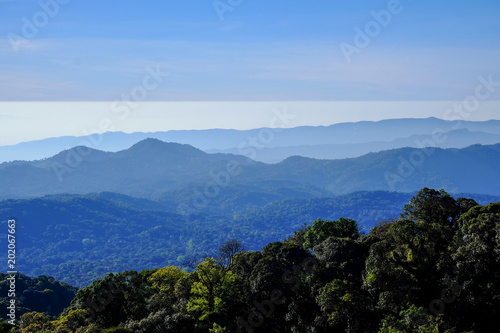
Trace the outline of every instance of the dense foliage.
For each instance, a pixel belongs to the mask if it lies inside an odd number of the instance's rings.
[[[404,204],[409,202],[413,194],[382,192],[360,192],[333,198],[293,199],[273,202],[260,207],[254,201],[255,207],[250,209],[237,209],[233,203],[241,198],[237,195],[211,202],[203,212],[186,216],[170,211],[170,207],[158,202],[109,193],[81,196],[60,195],[34,199],[0,201],[0,216],[18,218],[17,260],[23,273],[32,276],[52,274],[56,279],[78,287],[85,286],[111,272],[150,269],[172,265],[181,266],[199,257],[214,256],[221,243],[234,237],[244,243],[248,250],[260,250],[268,243],[283,240],[305,224],[309,224],[316,219],[336,220],[345,215],[356,221],[362,232],[366,233],[381,220],[397,218]],[[475,195],[476,201],[484,203],[499,201],[499,197],[482,197]],[[0,246],[6,246],[6,239],[0,240]],[[0,228],[7,231],[7,226],[0,223]],[[251,205],[252,200],[245,198]]]
[[[63,282],[56,281],[53,277],[41,276],[33,278],[20,274],[15,274],[15,288],[17,304],[16,305],[16,315],[19,316],[25,313],[34,311],[46,313],[51,316],[57,315],[63,311],[75,296],[77,289]],[[9,299],[8,295],[9,291],[9,281],[6,279],[13,276],[10,274],[0,273],[0,314],[1,318],[7,318]]]
[[[58,318],[35,312],[23,314],[16,332],[317,332],[372,332],[385,333],[408,332],[490,332],[490,323],[500,311],[500,202],[482,206],[471,199],[459,198],[455,200],[445,192],[424,188],[404,206],[404,211],[399,218],[381,223],[364,236],[354,220],[343,218],[331,221],[321,220],[297,230],[293,236],[281,242],[273,242],[263,247],[261,251],[244,251],[240,242],[233,240],[224,242],[216,256],[193,262],[193,270],[186,271],[173,266],[139,272],[131,271],[109,275],[79,290],[71,303]]]

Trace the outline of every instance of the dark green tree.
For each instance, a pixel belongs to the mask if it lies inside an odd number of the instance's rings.
[[[491,318],[495,317],[500,306],[500,262],[500,203],[494,203],[486,206],[475,206],[461,216],[458,222],[460,227],[456,234],[454,241],[455,245],[455,251],[453,258],[457,269],[455,273],[458,283],[461,287],[462,312],[464,313],[460,321],[459,328],[472,326],[479,332],[487,330],[488,322]]]
[[[125,322],[130,319],[140,319],[147,315],[147,308],[146,299],[151,296],[151,291],[148,287],[147,279],[153,271],[146,271],[143,275],[134,271],[127,271],[119,274],[108,274],[105,278],[93,282],[90,286],[79,289],[75,297],[70,306],[66,311],[78,309],[86,310],[89,316],[90,321],[104,328],[110,328]]]
[[[313,222],[313,225],[308,228],[304,235],[304,242],[303,246],[306,248],[312,248],[325,240],[330,237],[351,238],[358,238],[360,234],[359,233],[359,228],[356,221],[351,219],[341,218],[335,221],[327,221],[319,219]]]
[[[460,207],[455,200],[455,199],[443,190],[437,191],[426,187],[421,190],[410,200],[409,204],[405,205],[403,209],[404,211],[401,216],[401,218],[409,219],[415,221],[424,221],[428,223],[434,223],[454,225],[461,212]]]

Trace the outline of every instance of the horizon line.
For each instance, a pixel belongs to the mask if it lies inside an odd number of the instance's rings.
[[[290,127],[258,127],[247,129],[225,128],[219,127],[221,128],[187,129],[172,129],[160,131],[131,131],[133,132],[119,131],[93,132],[86,135],[68,135],[52,136],[39,139],[25,141],[21,141],[17,143],[4,145],[0,144],[0,147],[13,147],[22,144],[37,142],[54,139],[69,138],[76,138],[74,139],[84,138],[93,135],[118,134],[123,134],[127,135],[136,134],[153,134],[171,132],[191,132],[214,131],[220,130],[221,131],[230,131],[245,132],[256,131],[264,129],[274,129],[279,128],[286,129],[309,128],[325,128],[337,125],[368,123],[377,123],[386,121],[403,120],[424,120],[433,119],[446,122],[470,122],[483,123],[493,121],[500,121],[500,119],[474,120],[466,120],[456,119],[450,120],[433,116],[427,117],[413,117],[391,118],[376,120],[363,120],[334,123],[327,125],[301,125]]]

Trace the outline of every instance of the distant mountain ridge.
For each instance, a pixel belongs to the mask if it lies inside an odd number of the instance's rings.
[[[392,141],[375,141],[363,143],[327,144],[320,144],[289,146],[268,147],[257,154],[255,160],[270,163],[276,163],[284,160],[289,157],[294,155],[319,159],[340,159],[358,157],[373,152],[407,147],[420,148],[427,146],[443,148],[464,148],[476,144],[488,145],[500,143],[500,134],[495,134],[483,132],[473,132],[466,129],[460,129],[440,134],[442,137],[440,140],[432,139],[433,134],[416,134],[409,137],[399,138]],[[214,149],[206,150],[206,152],[213,153],[219,152],[226,153],[237,154],[241,153],[238,148],[233,148],[229,149]]]
[[[445,148],[463,148],[473,144],[491,144],[500,143],[500,120],[493,120],[480,122],[464,121],[447,121],[435,118],[423,119],[392,119],[375,122],[367,121],[348,123],[341,123],[328,126],[305,126],[273,130],[270,139],[258,140],[270,129],[237,130],[221,129],[199,130],[175,130],[151,133],[137,133],[110,132],[77,137],[68,136],[21,143],[8,146],[0,146],[0,163],[17,160],[36,160],[52,156],[61,151],[83,145],[103,151],[116,152],[127,148],[147,138],[154,138],[164,141],[188,144],[204,151],[212,153],[218,152],[244,155],[266,163],[275,163],[294,155],[323,159],[334,159],[356,157],[372,152],[405,147],[413,147],[420,148],[422,144]],[[438,134],[442,140],[432,139]]]
[[[208,154],[189,145],[163,142],[156,139],[146,139],[125,150],[114,153],[106,153],[96,150],[77,147],[43,160],[31,162],[13,162],[0,164],[0,198],[23,198],[62,193],[81,194],[96,192],[113,192],[145,198],[167,198],[173,195],[189,198],[191,204],[201,201],[205,203],[219,198],[229,192],[240,192],[246,195],[269,196],[269,200],[279,200],[291,197],[308,197],[329,196],[361,191],[391,191],[412,192],[424,187],[442,188],[452,193],[458,192],[492,194],[500,194],[500,178],[497,170],[500,163],[500,144],[486,146],[476,145],[461,149],[417,148],[402,148],[367,154],[360,157],[336,160],[320,160],[294,156],[276,164],[265,164],[240,155],[224,154]]]

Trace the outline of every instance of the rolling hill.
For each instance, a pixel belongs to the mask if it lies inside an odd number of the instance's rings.
[[[363,232],[367,232],[380,221],[399,217],[402,208],[415,193],[378,192],[359,192],[331,198],[290,199],[271,202],[260,207],[256,201],[253,208],[237,210],[233,206],[227,207],[223,204],[213,203],[197,214],[186,216],[180,215],[162,203],[113,193],[104,193],[84,195],[58,195],[39,198],[0,201],[0,216],[17,219],[17,267],[20,273],[32,276],[48,275],[75,286],[84,286],[110,272],[150,269],[170,265],[181,266],[196,258],[212,255],[224,241],[235,238],[241,241],[248,250],[259,250],[268,243],[285,239],[306,224],[310,225],[315,219],[335,220],[341,217],[348,217],[357,220]],[[481,204],[500,201],[500,196],[493,196],[460,194],[474,199]],[[0,219],[0,229],[7,230],[7,220]],[[7,247],[7,237],[0,237],[0,246]],[[234,197],[227,200],[241,200],[236,193]],[[5,250],[2,259],[7,255]]]
[[[418,148],[403,148],[367,154],[357,158],[333,160],[320,160],[295,156],[276,164],[261,163],[240,155],[224,154],[208,154],[191,146],[174,143],[168,143],[155,139],[146,139],[125,150],[113,153],[78,147],[60,153],[48,159],[30,162],[13,162],[0,164],[0,199],[34,197],[52,194],[83,194],[95,192],[114,192],[137,197],[174,202],[190,206],[205,205],[209,202],[220,200],[229,192],[237,192],[269,198],[268,202],[287,198],[329,196],[367,190],[413,192],[425,187],[442,188],[451,193],[469,193],[500,194],[500,179],[496,167],[500,162],[500,144],[486,146],[476,145],[461,149]],[[189,198],[187,202],[178,202],[179,195],[182,199]]]

